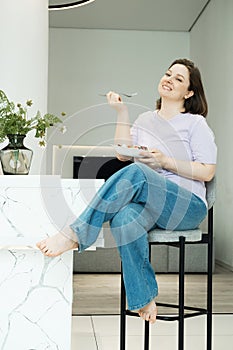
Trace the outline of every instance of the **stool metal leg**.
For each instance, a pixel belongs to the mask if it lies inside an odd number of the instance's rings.
[[[146,321],[143,323],[145,324],[144,335],[144,350],[149,350],[149,323],[150,322]]]
[[[125,350],[126,332],[126,296],[124,284],[123,278],[122,265],[121,267],[121,304],[120,325],[120,350]]]
[[[178,348],[179,350],[183,350],[184,348],[184,279],[185,267],[184,269],[185,263],[185,239],[184,237],[180,237],[179,241],[180,245],[179,254],[179,315],[178,326],[179,330],[178,337]]]
[[[150,329],[149,327],[150,325],[148,321],[143,322],[145,323],[144,336],[144,350],[149,350],[149,345],[150,333]],[[151,245],[149,242],[149,261],[151,261]]]
[[[209,211],[208,218],[208,265],[207,286],[207,350],[211,350],[212,348],[212,279],[213,259],[213,209],[212,207]]]

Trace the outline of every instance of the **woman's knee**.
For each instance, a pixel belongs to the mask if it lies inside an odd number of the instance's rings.
[[[141,204],[135,203],[130,203],[127,205],[118,212],[115,214],[110,223],[111,227],[121,227],[128,224],[133,223],[138,219],[140,215],[142,215],[144,208]]]
[[[116,214],[115,214],[113,218],[110,222],[111,231],[115,239],[118,246],[124,246],[136,241],[146,235],[147,235],[147,231],[144,226],[142,222],[146,220],[144,217],[140,218],[143,212],[143,207],[135,203],[132,203],[125,207]]]

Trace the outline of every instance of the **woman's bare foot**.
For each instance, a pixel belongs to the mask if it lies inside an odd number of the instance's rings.
[[[138,313],[141,318],[146,321],[148,321],[152,324],[156,322],[157,310],[156,303],[153,301],[152,301],[144,307],[139,310]]]
[[[52,236],[47,238],[36,244],[37,246],[42,252],[45,256],[51,257],[55,257],[60,255],[66,251],[71,250],[78,248],[78,243],[66,234],[60,233],[60,232]]]

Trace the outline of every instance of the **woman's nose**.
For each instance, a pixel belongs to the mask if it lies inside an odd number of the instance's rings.
[[[167,76],[166,79],[167,82],[172,83],[173,79],[173,77],[171,76]]]

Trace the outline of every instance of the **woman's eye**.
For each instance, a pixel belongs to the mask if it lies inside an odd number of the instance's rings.
[[[167,73],[166,71],[165,76],[169,76],[170,78],[171,75],[168,71]]]
[[[180,78],[175,78],[180,82],[184,81]]]

